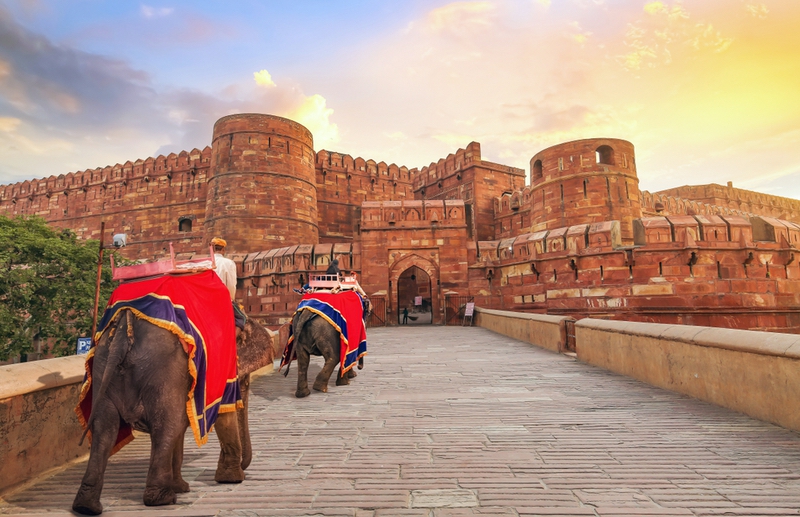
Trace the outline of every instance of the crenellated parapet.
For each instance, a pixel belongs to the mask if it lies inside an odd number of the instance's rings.
[[[481,162],[481,151],[480,144],[476,142],[472,142],[464,149],[459,149],[454,153],[449,154],[448,156],[421,168],[414,178],[414,189],[418,190],[424,187],[438,182],[455,175],[475,162]]]
[[[172,241],[178,251],[185,251],[197,246],[202,238],[202,226],[205,210],[207,172],[210,164],[211,148],[207,147],[202,150],[196,149],[130,161],[120,164],[53,176],[0,187],[0,212],[10,216],[39,216],[56,226],[73,229],[79,237],[98,239],[101,222],[105,223],[107,242],[113,233],[126,233],[130,247],[126,252],[133,258],[153,258],[164,255],[167,241]]]
[[[316,174],[318,203],[320,216],[320,241],[330,241],[353,240],[358,231],[360,205],[366,201],[385,201],[413,199],[412,179],[418,170],[359,157],[353,159],[350,155],[324,150],[316,154]]]
[[[664,190],[657,193],[666,196],[718,207],[741,213],[753,213],[787,220],[800,223],[800,200],[793,199],[736,188],[735,189],[730,181],[727,186],[712,184],[689,186],[685,186]]]

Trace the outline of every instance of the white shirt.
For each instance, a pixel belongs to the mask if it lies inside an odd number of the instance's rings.
[[[234,301],[237,281],[237,269],[234,261],[225,257],[221,254],[215,253],[215,261],[216,267],[215,271],[227,288],[230,294],[231,299]]]

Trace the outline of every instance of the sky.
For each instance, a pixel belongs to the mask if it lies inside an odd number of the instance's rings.
[[[800,199],[800,0],[496,0],[474,1],[418,0],[240,0],[234,1],[0,0],[0,184],[73,172],[211,145],[212,124],[222,115],[247,112],[267,113],[295,119],[312,131],[315,147],[414,168],[431,164],[473,141],[481,142],[483,159],[530,170],[530,157],[551,145],[586,138],[621,138],[634,143],[641,189],[654,191],[685,185],[733,182],[735,187]]]

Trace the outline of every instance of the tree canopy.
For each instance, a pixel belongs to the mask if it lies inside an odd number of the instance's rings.
[[[10,218],[0,215],[0,360],[8,360],[19,355],[36,352],[35,342],[41,343],[42,352],[58,356],[75,354],[77,337],[88,336],[91,332],[99,247],[99,240],[79,240],[72,231],[52,228],[40,217],[22,217]],[[100,305],[101,311],[114,288],[108,263],[109,254],[105,254],[101,285]]]

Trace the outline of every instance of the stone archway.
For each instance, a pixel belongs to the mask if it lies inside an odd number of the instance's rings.
[[[396,324],[403,308],[399,298],[401,282],[408,284],[411,276],[421,276],[423,281],[426,275],[429,282],[429,294],[431,317],[431,323],[441,323],[441,294],[439,288],[439,269],[433,262],[415,254],[409,254],[391,265],[389,269],[389,280],[392,288],[389,294],[392,312],[391,316],[387,317],[387,323]],[[400,278],[405,274],[404,281]]]
[[[403,324],[407,320],[407,324],[415,325],[422,324],[429,324],[433,322],[432,301],[432,289],[430,276],[422,269],[413,264],[399,275],[397,283],[397,295],[398,323]],[[405,309],[409,311],[408,318],[401,317]]]

